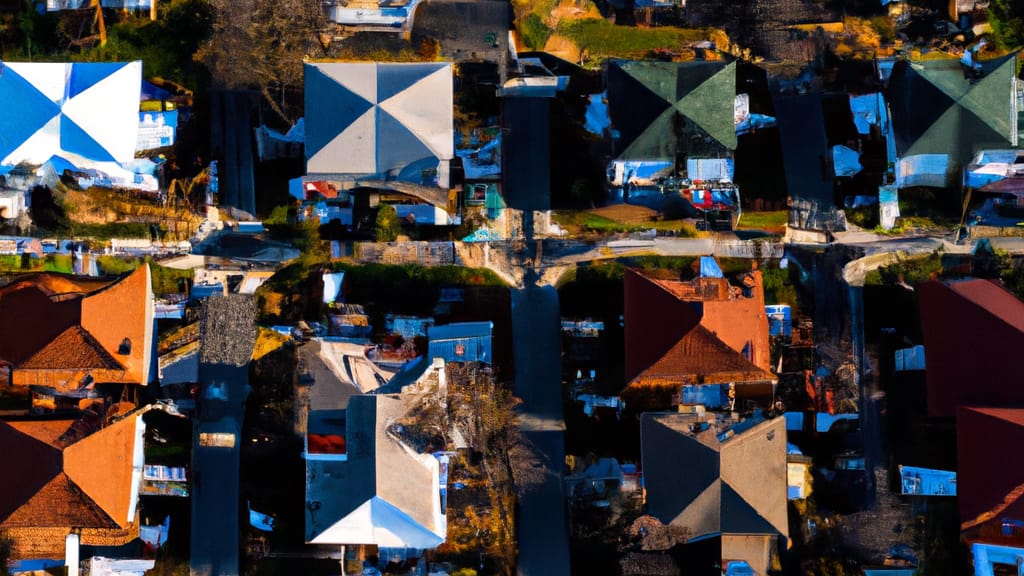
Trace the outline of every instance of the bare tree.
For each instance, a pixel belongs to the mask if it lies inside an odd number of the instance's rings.
[[[315,55],[321,49],[317,39],[324,20],[319,0],[211,0],[215,13],[212,37],[196,54],[196,58],[207,66],[213,78],[215,87],[234,89],[258,89],[272,110],[290,124],[297,119],[297,114],[289,114],[285,96],[289,90],[301,89],[303,82],[303,61]]]

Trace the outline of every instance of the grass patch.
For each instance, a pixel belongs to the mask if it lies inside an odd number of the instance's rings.
[[[676,232],[678,236],[695,238],[699,236],[695,227],[691,222],[684,220],[654,220],[642,223],[624,223],[587,211],[577,211],[561,210],[552,212],[552,218],[559,226],[567,231],[572,235],[584,235],[589,234],[598,235],[637,232],[655,229],[661,231],[669,231]]]
[[[786,209],[776,211],[762,211],[758,212],[750,211],[743,211],[740,217],[737,229],[750,229],[770,231],[780,231],[784,229],[788,223],[789,213]]]
[[[630,58],[644,58],[650,51],[682,48],[693,42],[709,38],[712,31],[706,28],[688,29],[670,27],[642,28],[616,25],[604,19],[584,19],[564,21],[558,25],[557,33],[570,39],[582,50],[587,50],[592,60],[600,61],[611,57]]]
[[[535,13],[530,13],[523,18],[518,24],[518,28],[520,32],[523,42],[526,46],[534,50],[542,50],[553,32],[547,25],[539,14]]]
[[[57,254],[52,254],[50,255],[46,255],[42,260],[42,270],[47,271],[65,273],[73,273],[73,260],[71,255]]]
[[[890,286],[904,283],[912,286],[925,281],[941,276],[943,270],[941,253],[933,253],[921,258],[917,258],[884,266],[867,273],[864,280],[865,285],[877,285]]]
[[[257,360],[277,350],[291,339],[271,329],[263,327],[259,327],[256,341],[253,350],[251,360]]]
[[[73,273],[72,255],[50,254],[40,258],[26,257],[8,254],[0,256],[0,273],[20,273],[45,271],[52,272]]]

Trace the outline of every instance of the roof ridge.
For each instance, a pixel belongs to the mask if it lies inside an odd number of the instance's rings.
[[[37,350],[19,364],[19,368],[26,369],[33,369],[33,363],[44,364],[38,368],[48,368],[44,355],[51,349],[55,349],[62,344],[64,339],[74,338],[76,335],[81,338],[81,343],[97,355],[99,366],[80,366],[76,369],[103,369],[126,370],[125,366],[120,362],[86,329],[77,323],[70,326]]]
[[[762,369],[741,353],[735,350],[723,341],[713,332],[702,324],[697,323],[662,355],[655,360],[647,367],[639,372],[633,380],[634,382],[643,377],[655,366],[679,348],[687,346],[694,340],[700,338],[707,344],[717,348],[719,353],[730,355],[734,360],[746,365],[739,371],[755,373],[767,380],[775,379],[775,375]],[[717,370],[717,372],[735,372],[738,370]]]

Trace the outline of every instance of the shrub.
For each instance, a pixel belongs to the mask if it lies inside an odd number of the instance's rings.
[[[538,14],[534,13],[530,13],[519,23],[519,30],[523,40],[524,44],[534,50],[542,50],[553,31],[549,28]]]
[[[384,204],[378,208],[375,227],[377,242],[392,242],[396,240],[401,231],[401,225],[394,207],[390,205]]]

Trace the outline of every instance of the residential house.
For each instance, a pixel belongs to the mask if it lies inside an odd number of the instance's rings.
[[[992,564],[1008,563],[1015,567],[1019,565],[1016,559],[1024,555],[1024,467],[1018,458],[1008,457],[1008,447],[1020,446],[1024,439],[1024,407],[1003,407],[962,406],[957,410],[958,498],[963,539],[972,547],[976,575],[993,574]]]
[[[668,160],[682,167],[687,157],[722,157],[736,148],[737,138],[734,122],[734,104],[736,93],[736,63],[724,61],[660,62],[648,61],[612,61],[607,67],[608,109],[612,124],[619,136],[615,143],[616,157],[620,160]]]
[[[917,286],[927,360],[925,364],[928,413],[935,418],[956,418],[957,453],[956,494],[959,505],[962,537],[971,547],[976,575],[1001,573],[1007,563],[1014,571],[1024,553],[1024,467],[1007,452],[1024,441],[1024,390],[1020,386],[1018,355],[1024,340],[1024,303],[993,281],[970,279],[950,282],[930,281]]]
[[[46,386],[61,391],[111,384],[116,385],[145,386],[157,375],[153,367],[154,302],[149,266],[145,265],[115,281],[86,278],[46,272],[21,276],[0,290],[0,313],[5,329],[0,332],[0,366],[6,365],[8,372],[6,385],[25,390],[32,385]]]
[[[446,538],[446,519],[440,484],[439,461],[429,454],[420,454],[400,439],[395,430],[397,423],[410,409],[408,398],[397,394],[355,396],[349,401],[344,418],[344,439],[337,440],[341,430],[317,429],[317,442],[307,442],[312,452],[307,458],[306,541],[311,544],[364,545],[422,551],[439,546]],[[331,447],[312,450],[323,437],[330,440]],[[330,422],[329,418],[316,421]]]
[[[1024,346],[1024,303],[991,280],[970,279],[950,282],[928,281],[918,286],[923,338],[926,355],[927,404],[929,415],[937,417],[954,417],[958,406],[973,404],[1001,406],[1024,404],[1024,389],[1021,385],[1020,369],[1017,357]],[[976,361],[982,353],[985,361]]]
[[[931,59],[914,62],[902,60],[894,64],[885,93],[891,109],[897,155],[902,158],[919,155],[938,155],[948,160],[947,176],[956,173],[958,167],[966,165],[981,148],[1011,148],[1017,145],[1018,133],[1016,109],[1016,53],[989,60]],[[965,58],[974,53],[967,51]]]
[[[10,465],[8,472],[0,476],[0,530],[13,540],[12,559],[64,558],[66,536],[77,533],[81,544],[95,546],[120,546],[133,540],[139,536],[139,521],[136,505],[142,476],[145,423],[139,413],[109,423],[96,412],[86,411],[80,420],[0,421],[0,441]]]
[[[647,413],[641,416],[642,463],[648,512],[663,523],[683,527],[689,531],[687,544],[717,538],[720,551],[709,563],[718,563],[724,569],[728,564],[745,562],[755,574],[765,576],[780,543],[788,537],[787,497],[787,448],[785,418],[766,418],[760,414],[744,419],[718,414]]]
[[[755,269],[742,275],[741,284],[735,286],[726,279],[712,259],[708,259],[702,275],[688,281],[656,279],[628,269],[625,275],[625,314],[626,378],[630,383],[624,395],[636,398],[649,392],[655,395],[642,402],[645,407],[663,410],[669,404],[679,404],[683,386],[733,385],[736,400],[749,400],[766,404],[772,402],[776,377],[770,371],[768,323],[764,302],[761,272]]]
[[[452,224],[457,210],[457,193],[453,207],[449,196],[450,162],[454,158],[453,105],[453,71],[451,63],[307,63],[304,68],[306,108],[306,175],[300,179],[302,183],[319,182],[339,198],[359,192],[353,202],[353,221],[359,220],[359,209],[373,207],[381,196],[396,198],[396,209],[412,214],[419,223]],[[397,208],[397,206],[426,205],[421,208]],[[291,187],[306,190],[303,183]]]

